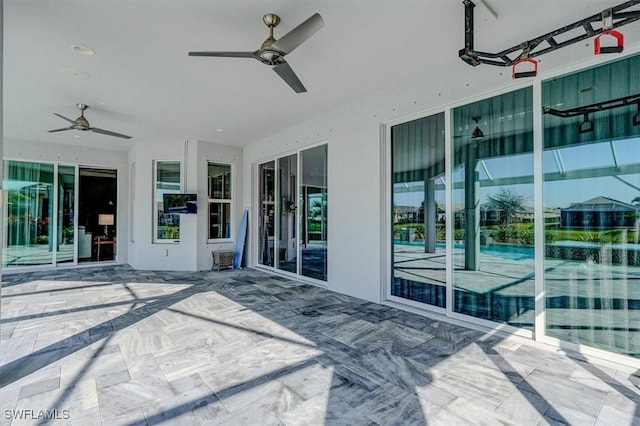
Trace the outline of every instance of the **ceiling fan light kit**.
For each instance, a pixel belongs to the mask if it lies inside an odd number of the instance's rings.
[[[274,28],[278,26],[281,21],[280,17],[273,13],[268,13],[263,16],[263,21],[269,29],[269,36],[262,44],[260,48],[254,51],[193,51],[188,53],[189,56],[223,57],[242,58],[252,58],[272,67],[275,72],[297,93],[307,92],[306,89],[284,57],[300,45],[324,26],[324,22],[320,14],[316,13],[283,36],[279,39],[274,38]]]

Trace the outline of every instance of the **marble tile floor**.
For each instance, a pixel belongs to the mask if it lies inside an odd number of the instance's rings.
[[[340,294],[256,270],[187,273],[179,272],[136,271],[121,265],[3,275],[0,314],[0,425],[58,424],[67,425],[601,425],[640,425],[640,373],[629,367],[598,361],[589,362],[580,356],[513,337],[491,335]]]

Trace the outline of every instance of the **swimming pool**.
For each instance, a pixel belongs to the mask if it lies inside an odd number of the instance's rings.
[[[530,259],[534,259],[534,247],[530,246],[507,244],[492,244],[480,246],[480,252],[483,254],[489,255],[509,260],[517,260],[515,261]],[[424,247],[424,241],[417,242],[415,241],[410,243],[406,241],[394,240],[394,245],[404,245],[420,247]],[[454,243],[454,249],[464,249],[464,244],[462,243]],[[441,250],[445,249],[445,243],[437,243],[436,248]]]

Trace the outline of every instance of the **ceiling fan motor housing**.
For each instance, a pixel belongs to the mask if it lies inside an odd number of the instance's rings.
[[[89,123],[84,116],[81,116],[77,118],[72,126],[75,130],[81,130],[85,131],[89,130],[90,126]]]
[[[268,27],[272,28],[276,27],[280,23],[281,19],[277,14],[272,13],[268,13],[263,16],[263,21]]]
[[[268,65],[277,65],[284,62],[283,53],[275,49],[267,48],[261,48],[257,53],[257,57],[258,55],[260,61]]]
[[[71,127],[76,130],[87,131],[90,129],[90,125],[88,121],[84,116],[84,111],[89,108],[89,105],[82,103],[75,104],[81,112],[81,115],[76,119]]]

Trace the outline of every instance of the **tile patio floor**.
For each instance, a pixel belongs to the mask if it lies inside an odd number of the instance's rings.
[[[4,275],[1,301],[0,424],[127,425],[280,425],[491,425],[496,424],[531,425],[640,425],[640,374],[631,368],[605,363],[590,363],[576,355],[568,357],[559,350],[504,336],[488,336],[483,333],[364,301],[254,270],[189,273],[136,271],[122,265]],[[36,419],[50,415],[60,419],[49,422]]]

